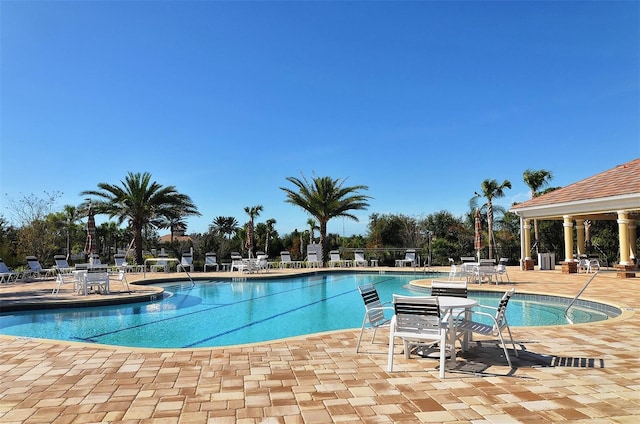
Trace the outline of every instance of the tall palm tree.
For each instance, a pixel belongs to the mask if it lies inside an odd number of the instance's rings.
[[[487,179],[482,182],[481,187],[482,194],[475,192],[476,197],[485,197],[487,200],[486,204],[487,206],[487,218],[489,242],[489,249],[488,258],[493,260],[493,251],[495,244],[495,240],[493,230],[494,215],[493,206],[493,199],[505,197],[504,189],[507,188],[511,189],[511,182],[505,179],[502,184],[498,184],[495,179]]]
[[[64,218],[65,216],[66,236],[66,259],[69,260],[71,251],[71,235],[74,230],[76,222],[81,218],[79,209],[75,206],[71,205],[65,205],[63,208]]]
[[[200,214],[189,196],[177,192],[174,186],[163,186],[151,180],[151,174],[147,172],[143,173],[135,173],[129,172],[124,181],[121,181],[121,186],[104,183],[98,183],[99,190],[88,190],[81,193],[81,195],[94,196],[98,199],[92,202],[97,214],[108,214],[110,218],[117,217],[118,226],[127,220],[134,234],[136,260],[139,265],[143,263],[142,249],[143,229],[148,226],[152,228],[161,228],[166,227],[166,223],[175,219],[177,215],[184,217],[189,216],[199,216]]]
[[[315,236],[314,232],[318,227],[317,228],[317,223],[313,218],[309,218],[307,221],[307,225],[309,226],[309,238],[310,243],[314,243],[315,241]]]
[[[265,244],[265,254],[268,254],[269,246],[269,242],[274,229],[274,225],[276,222],[276,220],[272,218],[265,220],[266,229]]]
[[[233,234],[236,233],[239,228],[239,224],[235,217],[227,216],[229,217],[221,216],[217,216],[209,227],[214,231],[224,238],[225,237],[230,240]]]
[[[369,189],[366,185],[345,186],[346,179],[334,179],[330,177],[313,177],[310,183],[303,175],[302,179],[290,177],[285,178],[294,185],[296,189],[280,187],[286,193],[288,202],[305,210],[318,221],[323,262],[327,261],[327,224],[333,217],[344,217],[358,221],[358,218],[348,211],[366,209],[369,205],[368,201],[371,197],[358,192]]]
[[[530,188],[531,198],[537,197],[541,188],[546,187],[553,178],[552,172],[544,169],[536,170],[527,169],[523,173],[523,179],[526,185]],[[537,219],[534,219],[534,233],[536,250],[539,250],[539,231]]]
[[[254,220],[260,213],[263,209],[263,205],[258,205],[250,207],[245,207],[244,210],[249,216],[250,219],[247,226],[247,244],[251,247],[248,249],[251,256],[255,256],[255,231]]]

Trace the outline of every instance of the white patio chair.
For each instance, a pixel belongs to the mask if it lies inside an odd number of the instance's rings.
[[[54,255],[55,267],[58,271],[60,273],[69,273],[74,269],[68,262],[65,255]]]
[[[505,274],[509,283],[510,279],[507,270],[506,264],[508,263],[508,259],[506,258],[500,258],[498,265],[497,265],[495,270],[496,280],[496,284],[498,284],[498,278],[503,283]]]
[[[390,324],[389,347],[387,371],[392,373],[393,369],[394,343],[396,337],[402,339],[405,358],[409,360],[412,346],[432,346],[437,343],[439,344],[439,377],[444,379],[445,373],[447,342],[447,326],[441,322],[440,310],[437,297],[431,296],[404,296],[393,294],[393,303],[395,312]]]
[[[354,267],[363,266],[363,267],[367,267],[368,266],[368,262],[365,258],[364,254],[364,250],[355,250],[354,253],[354,259],[353,263]]]
[[[20,272],[13,271],[8,268],[0,257],[0,283],[11,283],[15,282],[23,277],[24,273]]]
[[[467,331],[471,333],[470,340],[473,332],[487,336],[493,336],[497,335],[509,366],[513,368],[502,332],[506,328],[510,340],[516,357],[518,357],[518,353],[506,317],[506,309],[509,301],[516,289],[512,289],[504,293],[497,308],[483,305],[478,305],[474,307],[495,312],[492,314],[485,312],[479,311],[473,308],[469,311],[461,311],[456,318],[459,322],[456,326],[457,330],[462,331]],[[492,324],[487,324],[473,320],[473,316],[481,316]],[[464,313],[471,314],[469,318],[463,318]]]
[[[356,348],[356,353],[358,353],[363,334],[366,328],[371,329],[373,333],[372,335],[371,342],[373,345],[376,335],[377,329],[389,327],[390,322],[394,310],[393,306],[383,306],[391,304],[389,302],[381,303],[378,293],[374,286],[372,284],[368,284],[358,287],[358,288],[363,300],[365,308],[365,312]],[[390,317],[385,316],[385,311],[388,311],[388,316]]]
[[[169,257],[165,255],[160,255],[159,257],[158,255],[158,260],[153,263],[150,267],[151,272],[165,272],[165,273],[169,271],[169,264],[167,259],[165,259]]]
[[[338,250],[331,250],[330,253],[329,267],[346,267],[350,266],[351,262],[352,261],[342,259]]]
[[[75,292],[77,291],[77,286],[78,282],[76,276],[71,273],[67,273],[59,272],[56,276],[56,280],[53,287],[52,291],[52,295],[57,296],[61,288],[66,284],[72,284]]]
[[[215,268],[216,271],[220,270],[219,269],[219,265],[217,262],[217,256],[214,252],[209,252],[205,254],[205,261],[203,269],[204,272],[208,271],[207,270],[207,268]]]
[[[189,270],[188,272],[193,272],[194,267],[193,262],[193,257],[191,253],[186,252],[182,254],[181,261],[177,266],[177,271],[183,270],[183,271],[187,272],[187,267]]]
[[[247,268],[247,264],[243,259],[239,252],[231,252],[231,259],[232,261],[230,267],[230,272],[233,272],[235,270],[239,271],[243,271]]]
[[[257,272],[268,272],[269,267],[268,260],[268,255],[260,253],[258,253],[255,261],[256,271]]]
[[[598,260],[596,259],[589,259],[586,272],[589,273],[597,271],[595,270],[599,271],[600,269],[600,264]]]
[[[405,258],[395,260],[395,266],[399,267],[403,267],[408,266],[415,267],[416,265],[416,253],[414,249],[410,249],[405,251]]]
[[[316,252],[308,252],[307,256],[306,263],[307,268],[318,268],[322,267],[322,263],[320,259],[318,257]]]
[[[114,280],[120,282],[123,289],[126,287],[126,291],[131,294],[131,292],[126,275],[126,271],[124,270],[120,270],[115,273],[109,273],[109,278],[110,280]]]
[[[47,278],[54,277],[56,273],[54,268],[43,268],[40,263],[36,256],[27,256],[26,258],[29,270],[27,272],[24,276],[32,276],[36,278]]]

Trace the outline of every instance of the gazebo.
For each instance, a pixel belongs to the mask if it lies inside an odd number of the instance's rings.
[[[574,254],[579,256],[585,252],[585,220],[616,220],[618,224],[620,262],[615,265],[618,270],[618,276],[622,278],[635,277],[637,250],[637,223],[640,218],[640,157],[629,162],[569,185],[513,206],[510,211],[520,216],[521,244],[521,269],[532,270],[534,262],[530,256],[531,248],[531,220],[562,220],[564,232],[564,259],[561,263],[563,273],[577,273],[577,264],[574,259]],[[576,243],[574,249],[574,230]]]

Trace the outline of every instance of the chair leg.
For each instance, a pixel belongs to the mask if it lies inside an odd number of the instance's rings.
[[[393,371],[393,364],[394,344],[394,335],[393,330],[390,330],[389,343],[388,362],[387,369],[388,373]]]
[[[446,332],[443,331],[440,342],[440,361],[439,378],[444,379],[445,375],[446,361],[446,352],[447,348],[446,337]],[[455,354],[455,350],[453,347],[452,352],[453,359]]]
[[[505,354],[506,359],[510,368],[513,368],[504,339],[503,338],[501,330],[498,330],[498,336],[499,336],[502,347]]]
[[[365,327],[366,323],[366,314],[362,324],[360,333],[358,339],[357,345],[356,348],[356,353],[359,353],[359,349],[361,341]]]

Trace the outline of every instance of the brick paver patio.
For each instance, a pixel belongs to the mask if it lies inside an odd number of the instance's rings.
[[[363,343],[365,353],[355,354],[357,329],[244,346],[194,349],[140,349],[0,336],[0,421],[4,423],[86,423],[93,422],[152,423],[419,423],[423,422],[524,423],[578,422],[591,423],[640,423],[640,332],[638,278],[620,279],[611,274],[597,276],[582,297],[615,305],[623,309],[623,316],[603,322],[571,326],[511,328],[522,350],[520,358],[513,358],[514,370],[509,369],[495,344],[486,342],[457,357],[457,372],[447,372],[445,380],[437,379],[437,360],[414,356],[406,361],[397,348],[394,373],[386,373],[386,333],[381,333],[378,344]],[[585,274],[562,275],[559,271],[521,271],[509,268],[512,283],[491,287],[501,291],[514,286],[517,292],[533,292],[574,296],[586,281]],[[0,287],[1,302],[20,301],[26,290],[30,299],[50,301],[50,282],[5,284]]]

